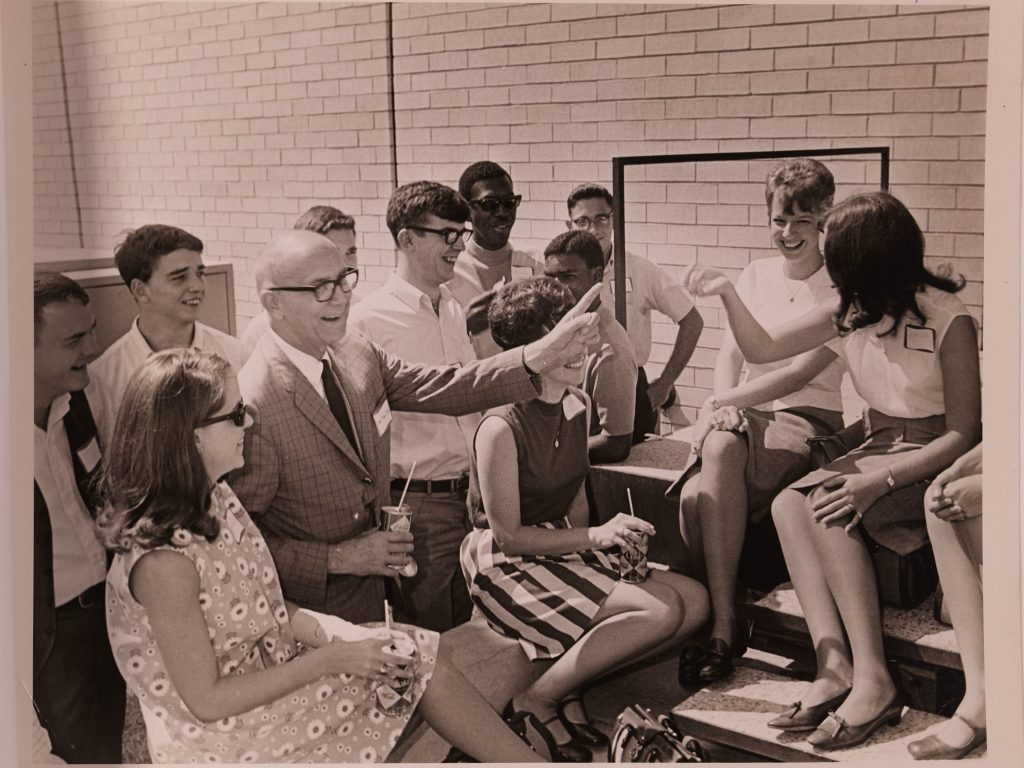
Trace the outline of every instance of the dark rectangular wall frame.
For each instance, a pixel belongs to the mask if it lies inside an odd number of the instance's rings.
[[[615,298],[615,315],[621,324],[626,327],[626,311],[625,248],[617,245],[625,243],[625,183],[624,174],[626,166],[684,163],[689,162],[759,160],[775,158],[880,154],[880,189],[887,192],[889,186],[890,147],[886,146],[873,146],[802,150],[783,150],[634,156],[616,157],[612,158],[613,199],[613,229],[617,255],[614,264]]]

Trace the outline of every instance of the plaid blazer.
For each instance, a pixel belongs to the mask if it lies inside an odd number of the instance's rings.
[[[520,350],[513,350],[463,367],[411,365],[391,355],[352,330],[328,352],[351,411],[353,426],[362,450],[362,457],[351,447],[325,401],[267,333],[238,375],[242,398],[254,407],[254,425],[245,433],[245,465],[230,476],[229,483],[264,534],[279,573],[285,596],[294,603],[359,623],[383,619],[384,578],[375,576],[327,575],[328,547],[376,526],[380,505],[390,503],[390,428],[379,433],[372,414],[387,400],[392,409],[460,415],[535,396],[538,390],[524,368]]]

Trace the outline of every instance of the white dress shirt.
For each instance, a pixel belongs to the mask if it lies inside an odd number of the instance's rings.
[[[388,352],[406,361],[431,365],[465,365],[477,359],[467,333],[464,312],[445,285],[440,286],[440,300],[436,314],[428,296],[394,273],[385,284],[365,297],[350,313],[349,324]],[[416,461],[415,479],[441,480],[454,478],[469,471],[473,437],[480,420],[478,413],[460,417],[396,411],[393,415],[391,447],[391,478],[407,478]]]
[[[70,448],[63,420],[69,409],[70,394],[63,394],[50,405],[46,430],[34,425],[34,477],[47,506],[52,532],[54,597],[56,607],[64,604],[106,577],[106,555],[97,535],[93,519],[79,492],[74,473]],[[100,452],[96,443],[90,443],[79,454],[87,470],[91,470],[100,459]],[[101,407],[93,383],[85,389],[95,421],[101,416]]]

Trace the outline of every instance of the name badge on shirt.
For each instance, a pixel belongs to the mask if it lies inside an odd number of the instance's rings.
[[[631,278],[627,276],[625,285],[627,294],[633,292],[633,286]],[[613,296],[615,292],[615,281],[613,277],[609,282],[609,287]]]
[[[586,407],[584,403],[579,400],[579,398],[572,394],[570,394],[563,399],[563,412],[567,421],[571,420],[581,413],[586,412]]]
[[[379,436],[383,436],[389,427],[392,421],[392,414],[388,400],[385,398],[373,413],[373,419],[377,429]]]
[[[934,330],[930,328],[911,325],[905,325],[904,344],[907,349],[915,351],[921,351],[931,353],[935,353],[935,334]]]
[[[532,267],[511,266],[511,276],[512,282],[516,282],[533,277],[534,275]]]
[[[87,473],[92,471],[97,465],[101,458],[101,452],[95,437],[93,437],[85,446],[77,451],[79,459]]]

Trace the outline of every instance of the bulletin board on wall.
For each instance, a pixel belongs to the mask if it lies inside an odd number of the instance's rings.
[[[44,271],[59,272],[76,281],[87,291],[97,323],[96,330],[98,346],[103,350],[128,330],[137,314],[136,304],[114,265],[113,259],[37,262],[34,268],[36,272]],[[233,336],[236,329],[233,267],[228,263],[205,265],[206,291],[198,321]]]

